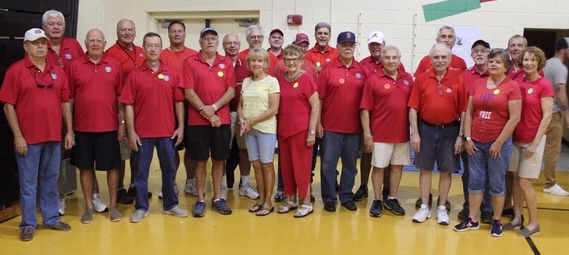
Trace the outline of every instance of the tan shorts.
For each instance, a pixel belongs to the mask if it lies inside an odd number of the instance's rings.
[[[411,164],[410,155],[410,149],[409,142],[404,143],[374,143],[372,155],[372,166],[379,168],[384,168],[390,165],[406,165]]]
[[[535,152],[531,157],[527,157],[524,155],[528,146],[531,144],[529,143],[520,143],[514,142],[512,152],[509,163],[508,171],[513,172],[518,172],[518,176],[522,178],[529,179],[538,179],[540,173],[544,151],[545,145],[545,136],[543,136],[538,145]]]
[[[240,129],[239,120],[237,116],[237,112],[230,112],[231,122],[231,142],[236,135],[237,144],[239,149],[245,149],[246,151],[246,145],[244,137],[240,135]],[[230,147],[231,149],[232,142],[230,143]]]
[[[130,159],[132,151],[132,150],[130,147],[128,139],[123,139],[125,140],[120,141],[120,148],[121,156],[121,160],[126,160]]]

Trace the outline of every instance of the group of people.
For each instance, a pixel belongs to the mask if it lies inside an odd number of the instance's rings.
[[[57,192],[61,147],[71,151],[71,161],[78,169],[86,207],[80,222],[91,223],[96,212],[109,211],[110,221],[120,221],[123,217],[116,204],[134,204],[135,210],[129,220],[135,224],[149,215],[148,170],[156,147],[162,177],[161,200],[164,214],[187,218],[189,212],[178,206],[178,192],[175,177],[181,161],[187,170],[184,192],[198,197],[190,213],[195,217],[205,216],[206,164],[211,156],[213,192],[210,209],[225,215],[233,213],[226,201],[227,189],[233,187],[236,165],[240,168],[239,195],[257,200],[248,210],[258,216],[267,216],[275,210],[272,199],[276,181],[277,189],[274,201],[287,201],[276,209],[279,214],[294,211],[294,217],[301,218],[313,213],[312,178],[317,151],[321,158],[321,193],[325,211],[334,212],[338,201],[349,211],[357,211],[356,203],[368,196],[368,180],[371,172],[373,195],[370,217],[380,217],[384,208],[399,216],[406,213],[397,198],[403,165],[411,164],[411,147],[415,153],[415,166],[420,169],[420,196],[412,222],[420,223],[431,217],[431,177],[435,164],[440,173],[437,206],[437,223],[450,225],[448,196],[452,173],[460,170],[460,157],[464,166],[463,182],[465,202],[454,231],[479,229],[479,221],[491,224],[491,235],[498,236],[523,224],[522,208],[525,201],[529,212],[529,222],[517,235],[528,236],[539,232],[536,199],[531,184],[538,177],[545,150],[546,193],[569,196],[555,181],[555,165],[560,151],[563,114],[569,127],[569,113],[565,91],[567,68],[561,63],[569,57],[569,37],[556,42],[556,56],[546,62],[543,50],[528,46],[524,37],[511,37],[507,49],[491,49],[489,43],[480,39],[473,44],[471,54],[475,65],[469,69],[461,58],[451,53],[457,37],[452,27],[444,26],[437,32],[436,43],[412,75],[404,70],[399,48],[387,44],[382,31],[372,31],[367,37],[370,57],[355,61],[356,35],[349,30],[338,34],[335,48],[330,45],[332,31],[329,23],[321,22],[315,26],[315,45],[311,48],[307,34],[298,33],[291,45],[284,46],[284,32],[274,28],[269,34],[270,49],[262,49],[265,32],[259,25],[252,25],[245,31],[248,48],[242,51],[239,36],[227,33],[221,40],[225,56],[218,53],[220,34],[210,26],[200,31],[199,52],[185,46],[185,23],[172,21],[167,28],[170,46],[165,48],[159,34],[151,32],[144,34],[142,48],[134,44],[136,29],[133,21],[126,19],[117,22],[117,42],[105,51],[106,41],[102,31],[92,28],[85,37],[85,54],[76,40],[63,36],[66,21],[60,12],[51,9],[43,15],[43,29],[34,28],[27,31],[24,38],[25,58],[8,68],[0,93],[9,124],[14,134],[16,159],[20,172],[20,188],[23,217],[20,226],[20,240],[31,241],[37,227],[36,200],[40,206],[45,228],[66,231],[71,227],[58,219],[65,209]],[[99,199],[95,170],[106,171],[110,198],[110,207]],[[129,192],[123,187],[125,160],[130,159],[131,175]],[[353,193],[359,151],[361,186]],[[512,210],[513,220],[502,227],[501,215]],[[255,174],[257,191],[248,183],[251,165]],[[277,140],[279,155],[277,175],[273,162]],[[181,159],[177,151],[186,149]]]

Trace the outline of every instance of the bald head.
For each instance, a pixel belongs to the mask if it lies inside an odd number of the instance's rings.
[[[85,45],[87,49],[87,53],[90,59],[93,60],[97,60],[101,58],[106,45],[106,41],[103,32],[100,30],[95,28],[88,31],[88,32],[85,39]]]
[[[130,47],[132,45],[136,35],[135,24],[132,20],[128,19],[121,19],[117,24],[117,37],[119,42],[125,46],[129,46]]]

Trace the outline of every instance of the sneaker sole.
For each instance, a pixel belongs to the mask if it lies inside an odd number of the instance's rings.
[[[179,214],[177,214],[167,211],[163,211],[163,214],[168,215],[172,215],[179,218],[185,218],[189,216],[188,214],[183,215]]]
[[[470,227],[463,229],[459,229],[453,228],[454,231],[459,232],[464,232],[468,230],[477,230],[479,229],[479,225],[478,227]]]
[[[390,211],[394,214],[398,216],[402,216],[406,214],[404,213],[406,212],[400,213],[396,211],[395,211],[391,208],[385,204],[383,205],[385,209]]]
[[[132,218],[132,216],[130,220],[132,223],[138,223],[140,222],[150,214],[147,212],[141,217],[142,218],[135,220],[137,219],[133,220]]]
[[[94,210],[98,213],[108,212],[108,207],[106,207],[102,210],[98,210],[96,209]]]
[[[412,222],[418,223],[422,223],[428,219],[432,218],[431,217],[427,217],[425,220],[421,221],[417,220],[418,219],[413,219]]]
[[[443,221],[438,221],[437,219],[437,223],[440,225],[449,225],[449,222]]]
[[[499,234],[491,233],[491,236],[495,237],[499,237],[503,236],[503,233]]]
[[[555,193],[557,192],[548,191],[544,190],[543,192],[547,194],[549,194],[559,196],[569,196],[569,194]]]
[[[369,215],[372,217],[376,218],[380,218],[382,215],[382,213],[381,213],[378,215],[376,215],[370,212]]]

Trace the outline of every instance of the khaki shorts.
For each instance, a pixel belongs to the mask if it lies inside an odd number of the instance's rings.
[[[514,142],[508,168],[508,171],[513,172],[518,172],[518,176],[522,178],[529,179],[538,179],[540,173],[545,146],[545,136],[543,136],[538,145],[535,152],[531,157],[527,157],[524,155],[526,151],[527,147],[529,147],[530,143],[520,143]]]
[[[410,146],[408,141],[404,143],[374,143],[372,155],[372,166],[379,168],[384,168],[390,165],[406,165],[411,164],[410,153]]]
[[[126,160],[130,159],[132,151],[132,150],[130,147],[128,139],[123,139],[125,140],[120,141],[120,146],[121,160]]]
[[[230,112],[231,122],[231,141],[232,141],[235,136],[236,138],[237,144],[239,149],[247,150],[245,149],[247,149],[244,137],[240,135],[240,127],[239,120],[237,116],[237,112]],[[231,142],[230,147],[231,148],[232,143],[233,142]]]

